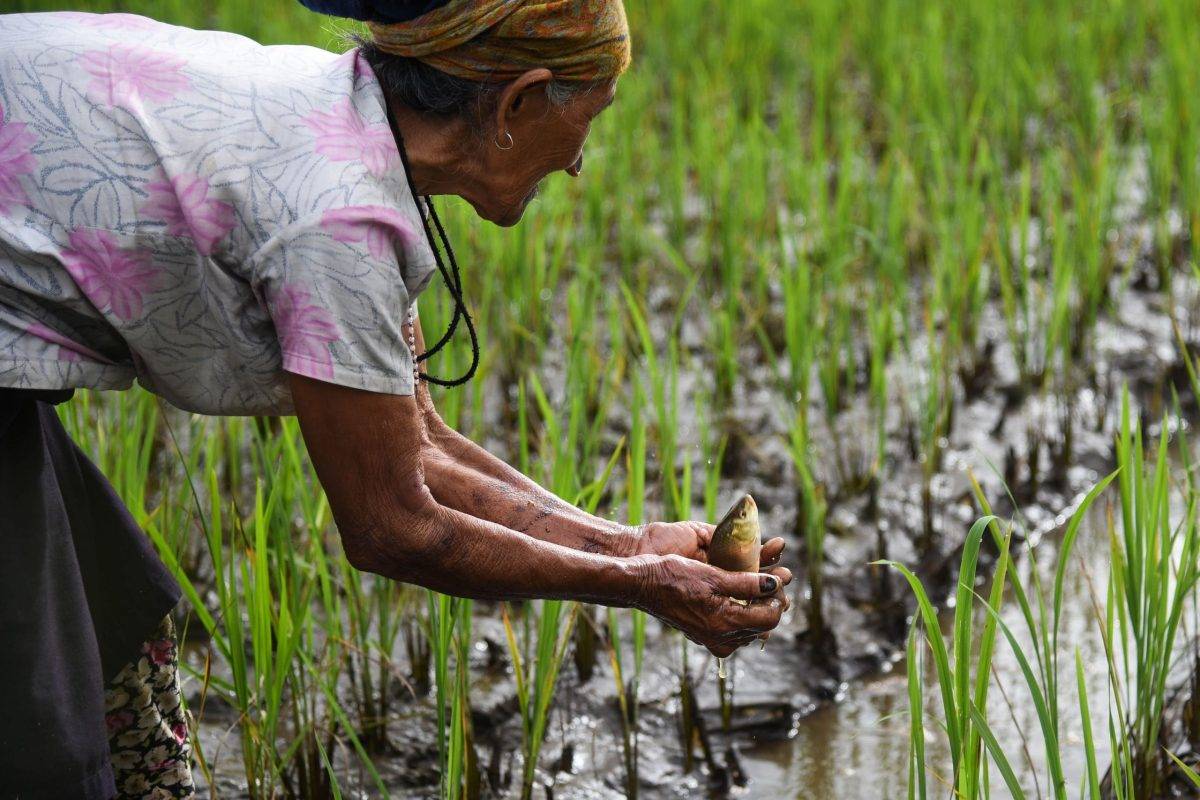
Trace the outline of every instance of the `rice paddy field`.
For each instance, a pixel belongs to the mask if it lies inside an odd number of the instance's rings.
[[[455,199],[442,200],[484,349],[479,378],[434,395],[446,420],[572,502],[622,521],[717,517],[744,490],[757,498],[766,533],[788,539],[784,563],[797,571],[792,609],[766,648],[739,652],[720,682],[712,658],[643,614],[558,602],[472,603],[361,574],[349,568],[293,419],[212,419],[180,413],[145,393],[80,395],[61,410],[72,432],[109,475],[187,591],[178,615],[187,655],[185,686],[202,794],[216,798],[621,798],[764,797],[815,800],[1018,797],[1143,800],[1200,795],[1200,651],[1197,437],[1200,331],[1200,3],[1195,0],[627,0],[636,62],[591,136],[582,179],[550,178],[519,228],[493,229]],[[285,0],[94,1],[71,9],[137,12],[185,25],[233,30],[263,41],[343,49],[346,27]],[[425,331],[442,330],[451,305],[436,283],[420,300]],[[432,369],[457,375],[470,355],[460,341]],[[2,0],[7,12],[68,8],[56,0]]]

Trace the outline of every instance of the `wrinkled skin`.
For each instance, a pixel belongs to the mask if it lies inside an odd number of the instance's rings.
[[[505,87],[497,100],[495,111],[473,125],[463,120],[430,120],[394,102],[390,106],[404,137],[419,194],[454,194],[468,201],[482,218],[505,227],[517,224],[544,178],[561,171],[575,178],[582,172],[584,146],[593,120],[614,100],[616,83],[595,86],[577,93],[563,108],[552,104],[545,90],[552,77],[547,69],[531,70]]]

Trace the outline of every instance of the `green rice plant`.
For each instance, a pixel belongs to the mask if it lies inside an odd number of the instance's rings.
[[[1173,753],[1166,751],[1167,754],[1183,773],[1196,789],[1200,789],[1200,775],[1192,768],[1181,760]]]
[[[815,481],[807,433],[803,425],[803,416],[798,414],[793,423],[789,442],[792,461],[797,474],[797,520],[798,532],[805,545],[806,565],[805,573],[808,584],[808,600],[806,607],[809,634],[815,642],[825,643],[831,634],[824,617],[824,548],[826,533],[826,517],[827,505],[824,486]]]
[[[1120,750],[1113,768],[1115,781],[1127,775],[1139,796],[1153,796],[1160,790],[1165,774],[1159,739],[1177,633],[1182,616],[1200,577],[1200,537],[1196,523],[1197,492],[1188,478],[1183,515],[1175,521],[1171,505],[1171,469],[1166,423],[1153,456],[1144,448],[1141,429],[1132,423],[1128,393],[1122,397],[1121,425],[1116,448],[1117,461],[1122,469],[1118,484],[1120,503],[1120,531],[1112,530],[1111,576],[1116,616],[1111,627],[1126,679],[1129,748]]]
[[[507,603],[503,606],[502,613],[516,680],[518,702],[522,720],[524,763],[522,774],[522,800],[532,797],[538,759],[545,736],[559,671],[570,644],[579,612],[579,604],[555,600],[527,603],[519,635]],[[588,486],[581,486],[581,472],[576,461],[581,439],[587,429],[586,407],[580,394],[573,393],[587,378],[587,372],[572,364],[581,363],[581,350],[573,346],[568,356],[567,391],[572,396],[564,422],[534,372],[529,373],[526,385],[530,388],[543,425],[541,440],[541,464],[548,487],[560,496],[575,500],[590,497],[594,507],[611,472],[615,458],[611,459],[599,478]]]
[[[1116,472],[1097,483],[1075,509],[1062,538],[1048,607],[1040,584],[1033,550],[1028,551],[1034,583],[1033,598],[1011,566],[1010,547],[1012,528],[1004,533],[977,484],[976,493],[987,514],[972,526],[964,545],[955,601],[951,652],[946,650],[934,604],[920,579],[900,563],[888,562],[905,577],[917,600],[919,618],[933,657],[943,712],[942,720],[953,765],[953,774],[948,780],[955,788],[956,796],[967,798],[988,797],[986,758],[997,768],[1013,797],[1025,796],[1006,753],[987,722],[987,699],[997,635],[1002,633],[1019,665],[1031,703],[1035,708],[1043,741],[1051,796],[1066,799],[1059,717],[1059,633],[1062,616],[1064,580],[1072,549],[1089,508],[1115,477]],[[978,605],[986,614],[981,637],[974,637],[976,565],[984,531],[990,529],[999,553],[988,598]],[[1005,587],[1011,589],[1030,642],[1024,647],[1001,615]],[[916,765],[910,779],[910,794],[923,795],[926,790],[922,765]],[[923,715],[921,696],[910,687],[910,714]],[[910,735],[925,735],[915,721]],[[1094,761],[1094,745],[1089,737],[1087,743]],[[914,754],[921,745],[914,741],[910,746]],[[1080,701],[1086,704],[1086,691]]]
[[[921,467],[922,531],[918,541],[921,548],[927,551],[933,547],[935,538],[933,478],[940,471],[946,438],[950,431],[954,399],[949,358],[948,345],[937,337],[932,310],[927,310],[924,317],[925,325],[924,337],[927,348],[927,364],[921,372],[917,388],[918,400],[917,419],[919,458]]]
[[[632,669],[624,656],[619,612],[610,607],[607,612],[608,648],[616,689],[621,725],[621,737],[625,774],[625,795],[633,800],[638,797],[639,732],[638,728],[640,687],[646,639],[646,613],[635,609],[629,611]],[[633,391],[630,412],[631,417],[627,466],[626,498],[628,524],[637,525],[643,521],[647,454],[647,431],[643,409],[645,402],[644,390],[640,379],[635,372],[631,377]]]
[[[679,695],[678,720],[681,748],[683,752],[683,769],[686,775],[694,769],[694,754],[696,701],[690,673],[688,651],[688,640],[680,634],[679,671]],[[677,496],[672,500],[681,519],[691,519],[692,510],[693,470],[692,459],[685,457],[682,462],[681,474],[677,486]],[[695,414],[698,424],[700,442],[706,442],[708,429],[702,400],[698,394],[696,402]]]
[[[219,616],[208,612],[190,578],[182,572],[158,529],[152,523],[147,530],[188,597],[197,616],[231,672],[230,681],[207,676],[210,688],[219,692],[238,711],[243,765],[250,796],[256,800],[283,795],[290,798],[330,796],[338,780],[321,756],[330,749],[336,730],[314,713],[308,679],[321,679],[305,668],[298,653],[308,642],[314,578],[295,553],[281,553],[290,537],[272,535],[269,522],[278,501],[277,491],[265,498],[261,488],[256,493],[249,531],[241,529],[241,521],[235,517],[226,540],[222,500],[216,489],[214,473],[209,473],[210,508],[204,529],[212,561]],[[277,744],[284,736],[289,744],[281,750]]]
[[[458,800],[478,796],[480,779],[470,717],[470,666],[471,616],[473,603],[469,599],[450,597],[427,589],[429,637],[433,656],[438,749],[440,761],[441,795],[448,800]]]
[[[885,562],[901,573],[908,582],[917,600],[919,617],[934,660],[944,715],[943,720],[953,764],[953,774],[949,781],[965,797],[977,797],[980,757],[978,727],[971,716],[971,708],[982,704],[986,699],[995,627],[985,627],[979,660],[974,663],[976,675],[974,695],[970,695],[972,658],[974,643],[972,635],[975,573],[980,544],[985,530],[996,518],[988,516],[977,521],[968,533],[964,546],[954,615],[953,660],[946,650],[935,608],[921,580],[906,567],[898,562]],[[924,715],[920,690],[913,688],[910,676],[910,703],[915,700],[919,705],[910,705],[910,715],[919,719]],[[997,571],[1000,580],[993,579],[992,596],[999,601],[1005,567]],[[1006,565],[1008,536],[1002,539],[1000,565]],[[915,720],[912,724],[911,736],[923,735],[923,726]],[[913,741],[911,745],[913,754],[922,751],[925,743]],[[923,776],[918,775],[918,785],[922,796],[925,791]],[[916,773],[924,773],[924,763],[913,765]],[[914,649],[910,641],[910,658]]]
[[[334,559],[334,564],[346,599],[340,604],[338,592],[323,593],[326,614],[324,620],[327,630],[345,644],[345,667],[358,723],[359,736],[369,752],[381,754],[388,752],[392,747],[387,731],[397,679],[392,654],[404,628],[405,614],[419,614],[408,597],[412,590],[380,576],[362,576],[343,559]]]
[[[910,628],[906,643],[906,660],[908,699],[910,718],[907,788],[908,800],[926,800],[928,793],[926,771],[923,685],[924,673],[924,649],[920,647],[917,631],[916,619]]]
[[[986,141],[978,141],[982,112],[982,96],[975,96],[967,112],[968,116],[953,138],[944,142],[940,136],[930,136],[929,159],[932,170],[929,203],[935,227],[931,260],[934,319],[941,331],[945,353],[944,369],[957,369],[969,391],[971,376],[982,367],[976,311],[984,305],[989,293],[989,276],[984,257],[988,244],[983,181],[989,170],[990,155]]]
[[[566,604],[562,601],[540,601],[537,617],[536,650],[522,652],[507,604],[502,607],[502,615],[514,671],[519,709],[521,718],[524,759],[521,781],[521,800],[532,800],[537,763],[546,732],[546,728],[552,706],[557,677],[567,650],[578,612],[578,604]],[[536,640],[529,629],[532,615],[526,613],[523,638],[526,644]]]
[[[784,340],[789,369],[787,374],[786,399],[796,404],[797,414],[806,417],[803,424],[807,428],[808,401],[817,337],[813,333],[819,329],[819,287],[815,286],[813,267],[804,254],[798,252],[799,245],[795,242],[796,233],[787,231],[783,247],[784,261],[781,280],[783,300]]]
[[[832,301],[832,308],[816,329],[823,329],[825,346],[819,350],[816,373],[824,402],[824,416],[834,444],[834,458],[837,474],[842,485],[850,483],[851,479],[843,440],[837,424],[837,416],[843,409],[847,398],[853,390],[857,369],[855,347],[856,331],[850,322],[857,313],[847,299],[835,297]],[[812,329],[807,335],[812,336]]]
[[[1101,800],[1102,796],[1099,781],[1099,775],[1091,714],[1085,677],[1083,663],[1079,648],[1075,648],[1076,690],[1080,708],[1080,716],[1087,773],[1087,796],[1093,800]]]
[[[1000,164],[994,166],[992,207],[998,211],[998,233],[993,239],[993,255],[996,266],[997,280],[1009,343],[1015,358],[1022,384],[1040,384],[1046,369],[1044,348],[1041,344],[1044,330],[1041,317],[1041,301],[1042,285],[1035,279],[1032,268],[1033,255],[1030,241],[1033,175],[1030,163],[1025,161],[1018,173],[1016,191],[1010,194],[1005,191],[1006,177]]]
[[[686,773],[691,773],[695,767],[694,748],[698,738],[702,747],[707,751],[695,686],[689,663],[689,641],[680,634],[680,730],[684,761],[683,768]],[[702,396],[696,395],[696,414],[702,453],[712,454],[705,461],[703,467],[703,487],[704,519],[717,519],[718,509],[718,496],[721,480],[721,472],[726,440],[722,438],[718,444],[713,441],[713,432]],[[692,470],[690,460],[685,460],[681,487],[680,514],[686,518],[691,516],[691,492]],[[711,770],[717,765],[708,751],[706,758]],[[719,686],[719,694],[723,705],[726,701],[724,691]]]
[[[897,342],[896,329],[896,310],[887,290],[881,290],[876,300],[868,310],[868,327],[870,334],[870,350],[868,362],[868,384],[869,402],[874,418],[875,434],[871,462],[864,477],[869,485],[876,483],[886,461],[888,411],[891,401],[888,366]]]
[[[677,395],[679,360],[677,340],[679,320],[667,331],[668,340],[666,364],[660,361],[650,328],[640,303],[625,284],[621,288],[628,314],[643,356],[650,389],[650,401],[654,410],[654,432],[660,469],[664,504],[662,514],[665,519],[681,518],[680,498],[677,435],[679,420]],[[640,460],[629,462],[629,524],[641,523],[642,496],[634,499],[634,482],[638,482],[639,496],[645,489],[647,424],[638,405],[646,400],[646,390],[637,374],[631,375],[633,397],[630,406],[631,430],[639,430],[638,435],[630,434],[630,457],[638,456]]]

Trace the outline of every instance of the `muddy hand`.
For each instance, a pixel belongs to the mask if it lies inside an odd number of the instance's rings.
[[[732,573],[677,555],[643,556],[632,559],[639,578],[639,590],[633,604],[681,631],[691,640],[706,647],[716,656],[724,657],[777,626],[788,602],[781,589],[791,580],[791,573],[782,567],[767,573]],[[731,598],[750,602],[743,607]]]
[[[683,521],[674,523],[652,522],[639,527],[635,555],[679,555],[690,559],[707,562],[706,552],[714,526],[704,522],[694,521]]]

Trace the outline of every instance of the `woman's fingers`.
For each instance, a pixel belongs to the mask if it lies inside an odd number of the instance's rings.
[[[792,581],[793,575],[792,571],[788,568],[784,567],[774,567],[762,570],[761,574],[766,574],[771,575],[779,579],[780,583],[784,586],[788,585]]]
[[[768,573],[750,572],[729,572],[717,571],[714,583],[716,592],[723,596],[749,602],[775,593],[783,586],[782,577]]]
[[[774,629],[778,624],[783,613],[787,607],[787,600],[772,596],[743,606],[731,601],[725,615],[735,629],[735,635],[751,634],[756,635]]]
[[[785,547],[785,541],[781,538],[777,537],[769,540],[763,544],[760,554],[760,567],[764,568],[772,566],[777,563]]]

